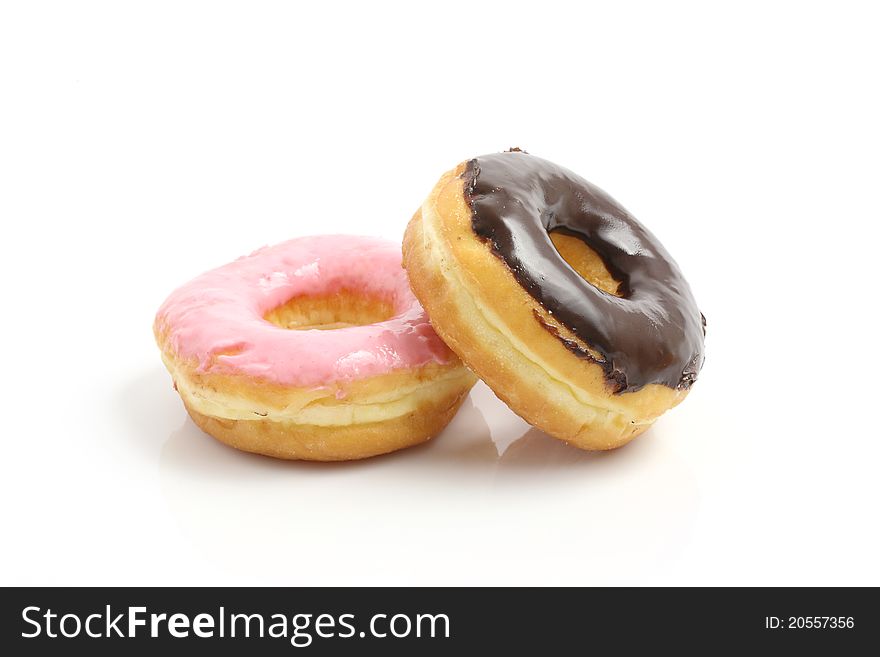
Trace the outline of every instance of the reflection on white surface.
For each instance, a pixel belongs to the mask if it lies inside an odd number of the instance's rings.
[[[625,448],[609,453],[588,453],[566,445],[529,426],[507,409],[484,385],[479,383],[447,429],[428,444],[366,461],[345,463],[286,462],[235,451],[203,433],[186,417],[175,395],[143,390],[131,395],[131,418],[147,451],[158,450],[161,492],[181,534],[222,573],[259,582],[293,584],[367,583],[424,584],[601,583],[617,579],[623,568],[628,574],[658,567],[676,555],[687,540],[698,506],[698,488],[688,469],[668,447],[658,430]],[[172,417],[177,419],[164,444],[157,442],[154,429]],[[155,385],[158,375],[143,378],[143,386]]]

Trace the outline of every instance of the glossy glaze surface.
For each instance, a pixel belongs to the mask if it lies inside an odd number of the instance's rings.
[[[156,314],[156,328],[179,359],[196,360],[200,371],[248,375],[283,385],[318,386],[340,381],[350,381],[433,363],[445,363],[454,357],[432,329],[426,314],[411,291],[401,260],[399,244],[376,238],[344,236],[319,236],[296,239],[261,249],[224,266],[202,274],[172,293]],[[263,318],[268,312],[299,296],[318,297],[329,296],[343,291],[383,300],[395,310],[393,318],[372,324],[328,330],[289,330],[275,325]]]
[[[538,315],[536,319],[575,353],[601,365],[614,392],[634,391],[653,383],[675,388],[688,388],[695,380],[703,362],[704,319],[676,263],[652,234],[605,192],[563,167],[517,150],[470,159],[463,175],[465,197],[472,210],[472,226],[476,235],[490,243],[494,253],[504,261],[522,287],[551,315],[592,350],[585,349],[565,336]],[[581,239],[597,253],[613,277],[620,282],[619,297],[603,292],[580,276],[560,255],[549,237],[556,230]]]

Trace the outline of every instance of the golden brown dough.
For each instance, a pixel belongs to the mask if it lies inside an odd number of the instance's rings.
[[[680,402],[688,392],[652,383],[635,392],[615,395],[599,365],[574,355],[555,334],[590,349],[549,314],[520,286],[504,262],[492,254],[490,246],[476,236],[471,227],[472,212],[466,201],[462,176],[467,163],[462,164],[443,175],[408,226],[403,243],[403,261],[414,292],[430,316],[434,329],[471,369],[524,420],[555,437],[584,449],[603,450],[619,447],[649,428],[659,415]],[[617,285],[597,256],[582,242],[555,235],[553,241],[560,253],[579,274],[604,291],[614,295]]]

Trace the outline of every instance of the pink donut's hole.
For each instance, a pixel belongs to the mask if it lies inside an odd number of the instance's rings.
[[[313,329],[328,330],[373,324],[391,319],[395,314],[393,305],[389,299],[365,295],[362,291],[342,289],[325,296],[296,296],[265,314],[264,319],[274,325],[288,330],[308,330]]]

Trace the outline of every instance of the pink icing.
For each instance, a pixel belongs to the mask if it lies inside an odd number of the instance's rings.
[[[262,248],[225,266],[206,272],[173,292],[157,312],[156,323],[179,358],[198,360],[200,371],[244,374],[284,385],[314,387],[366,378],[399,369],[448,362],[453,355],[430,326],[427,315],[411,291],[405,271],[401,267],[400,245],[376,238],[344,236],[319,236],[290,240],[274,246]],[[390,299],[396,314],[391,319],[374,324],[329,330],[287,330],[262,319],[267,312],[300,295],[330,295],[343,288]]]

